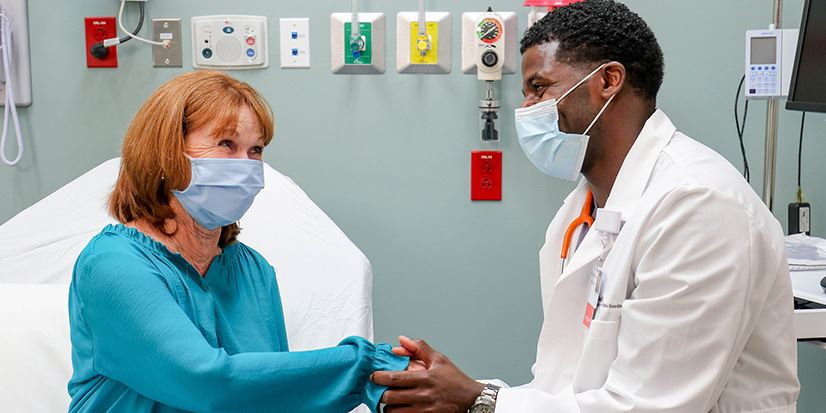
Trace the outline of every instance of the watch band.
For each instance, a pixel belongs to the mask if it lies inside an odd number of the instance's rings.
[[[468,411],[472,413],[479,407],[484,406],[490,408],[490,412],[494,410],[496,405],[496,401],[500,387],[492,384],[486,384],[481,393],[477,398],[473,405]]]

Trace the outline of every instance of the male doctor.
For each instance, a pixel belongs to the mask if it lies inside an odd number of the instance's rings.
[[[515,115],[518,140],[531,162],[546,175],[572,180],[585,176],[565,200],[548,229],[540,260],[544,322],[538,343],[533,382],[515,389],[476,382],[424,342],[403,338],[397,352],[419,359],[419,367],[405,372],[375,372],[373,381],[392,387],[382,396],[388,412],[555,413],[583,412],[794,413],[800,386],[796,376],[796,342],[793,330],[793,301],[781,227],[736,169],[720,155],[678,131],[664,112],[656,108],[656,97],[663,78],[663,55],[653,33],[642,19],[625,6],[611,0],[588,0],[553,11],[527,31],[521,42],[524,103]]]

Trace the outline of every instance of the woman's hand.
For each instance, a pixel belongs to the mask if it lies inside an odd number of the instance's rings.
[[[381,401],[387,405],[383,411],[390,413],[427,412],[466,413],[481,393],[484,385],[468,377],[445,356],[432,348],[423,340],[412,340],[402,335],[399,340],[402,347],[393,348],[393,352],[397,355],[411,357],[411,362],[406,372],[386,371],[373,373],[371,380],[378,384],[390,387],[383,395]]]

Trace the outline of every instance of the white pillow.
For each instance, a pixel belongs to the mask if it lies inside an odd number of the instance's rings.
[[[0,284],[0,372],[0,405],[4,412],[50,413],[67,411],[70,401],[66,386],[72,373],[71,360],[71,349],[68,319],[68,284]]]

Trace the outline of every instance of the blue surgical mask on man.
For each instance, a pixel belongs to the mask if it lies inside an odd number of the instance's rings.
[[[558,99],[545,100],[529,107],[515,109],[515,122],[518,140],[524,152],[535,167],[545,174],[550,176],[573,181],[577,179],[581,170],[589,140],[588,133],[597,121],[616,95],[611,96],[590,124],[582,134],[567,133],[560,131],[559,122],[558,104],[568,95],[604,67],[604,63],[577,83]]]
[[[224,158],[189,158],[191,165],[191,178],[189,186],[183,191],[173,191],[174,195],[193,219],[206,229],[211,230],[237,222],[247,211],[252,204],[255,197],[264,186],[263,162],[259,160]]]

